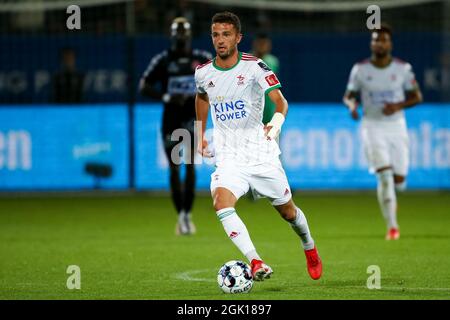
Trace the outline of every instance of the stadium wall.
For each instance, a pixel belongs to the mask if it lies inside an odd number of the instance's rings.
[[[129,132],[128,108],[123,104],[63,106],[47,105],[3,105],[0,109],[0,191],[39,190],[72,190],[100,188],[105,189],[128,189],[130,181]],[[376,184],[375,176],[369,174],[360,140],[359,124],[351,120],[345,108],[339,104],[298,104],[292,103],[283,130],[280,142],[284,167],[293,189],[328,189],[332,190],[353,189],[373,189]],[[411,165],[408,184],[411,189],[450,190],[450,104],[423,104],[407,111],[411,151],[410,157]],[[162,109],[161,104],[137,104],[134,116],[135,174],[134,178],[136,190],[160,190],[169,188],[168,167],[161,141],[160,132]],[[208,190],[210,175],[214,169],[213,163],[198,158],[201,163],[197,167],[197,185],[199,189]],[[97,181],[85,172],[87,162],[112,166],[112,176]]]
[[[84,94],[84,101],[88,103],[127,102],[129,97],[129,83],[133,85],[138,101],[147,102],[137,94],[137,77],[132,84],[127,77],[128,71],[140,76],[146,68],[151,58],[159,52],[169,47],[168,38],[161,36],[136,36],[133,40],[132,50],[128,50],[129,41],[122,35],[104,35],[100,37],[87,35],[73,36],[33,36],[5,35],[0,37],[0,103],[47,103],[51,100],[52,90],[52,77],[60,67],[60,49],[67,47],[73,47],[77,53],[77,64],[79,71],[85,73]],[[369,44],[369,35],[365,33],[310,33],[292,34],[273,34],[273,52],[280,60],[279,78],[284,86],[283,91],[289,101],[304,102],[335,102],[341,100],[352,65],[370,55]],[[394,55],[412,64],[426,101],[431,102],[450,102],[450,83],[447,79],[449,74],[448,55],[442,46],[444,42],[442,33],[434,32],[395,33],[394,42]],[[193,47],[213,51],[210,38],[206,36],[194,38]],[[251,50],[252,35],[245,35],[240,49],[247,52]],[[133,61],[133,69],[129,71],[128,61]]]

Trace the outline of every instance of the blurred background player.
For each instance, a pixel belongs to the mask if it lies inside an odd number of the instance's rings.
[[[397,220],[397,206],[396,191],[403,191],[406,187],[406,178],[409,162],[409,152],[407,127],[403,109],[411,107],[422,101],[422,96],[410,64],[391,56],[392,46],[392,31],[388,25],[384,25],[379,29],[371,32],[371,58],[355,64],[352,69],[343,101],[348,108],[353,119],[357,120],[360,116],[357,110],[358,104],[356,99],[359,95],[363,107],[362,136],[365,151],[371,170],[376,172],[378,182],[377,194],[380,207],[387,224],[388,230],[386,240],[395,240],[400,237],[399,226]]]
[[[61,55],[61,70],[56,73],[53,78],[53,102],[58,103],[81,103],[83,100],[83,95],[84,75],[76,69],[76,54],[74,48],[62,48],[60,55]]]
[[[252,45],[252,54],[259,58],[263,60],[266,65],[277,75],[279,71],[279,62],[278,58],[271,53],[272,49],[272,41],[268,34],[264,33],[258,33],[255,38]],[[275,111],[275,104],[271,100],[267,93],[265,96],[265,100],[263,118],[263,124],[266,125],[272,118]]]
[[[196,105],[197,119],[201,125],[198,152],[207,157],[212,157],[207,142],[204,138],[209,109],[211,108],[214,130],[213,136],[215,148],[216,169],[212,175],[210,187],[214,206],[218,218],[221,222],[227,235],[251,264],[253,278],[259,282],[270,277],[273,271],[268,265],[264,263],[255,248],[245,225],[234,208],[238,200],[250,189],[260,197],[268,197],[275,208],[299,236],[306,256],[308,272],[313,279],[320,279],[322,272],[322,264],[304,214],[294,203],[287,178],[279,159],[280,151],[276,139],[279,134],[288,109],[288,105],[280,90],[281,86],[276,76],[261,59],[238,51],[238,45],[242,39],[240,19],[234,14],[227,11],[213,15],[211,26],[211,35],[216,54],[214,60],[198,67],[195,74],[197,88]],[[268,94],[276,107],[275,113],[266,127],[262,123],[262,105],[264,94]]]
[[[185,17],[179,17],[174,19],[171,25],[171,47],[155,56],[150,62],[140,81],[140,91],[142,95],[163,101],[164,107],[162,129],[162,135],[165,151],[170,167],[170,182],[172,199],[178,214],[178,221],[176,227],[176,234],[186,235],[195,233],[195,227],[192,221],[191,214],[195,193],[194,143],[195,95],[195,88],[194,73],[197,66],[206,62],[212,58],[211,53],[191,48],[191,25]],[[184,183],[181,182],[180,173],[180,164],[171,157],[172,151],[179,141],[171,141],[171,135],[175,129],[186,128],[191,134],[190,148],[185,147],[183,151],[186,162],[186,174]]]

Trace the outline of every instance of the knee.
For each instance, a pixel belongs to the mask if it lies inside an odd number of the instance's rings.
[[[406,178],[404,177],[406,176],[394,175],[394,181],[396,184],[405,182]]]
[[[227,200],[225,196],[224,196],[219,193],[218,193],[213,196],[213,204],[215,211],[218,211],[225,208],[233,206]]]
[[[297,213],[295,208],[289,208],[291,209],[287,210],[281,214],[284,220],[285,219],[287,221],[294,221],[296,217]]]
[[[394,183],[393,174],[391,168],[387,168],[382,170],[377,171],[377,178],[379,182],[382,185],[387,187],[390,183],[391,185],[393,181]]]
[[[295,220],[297,213],[297,211],[295,205],[291,204],[287,204],[289,205],[284,205],[276,207],[282,218],[287,221],[291,221]]]
[[[401,192],[405,191],[407,185],[405,176],[401,176],[395,175],[394,176],[395,187],[396,191]]]

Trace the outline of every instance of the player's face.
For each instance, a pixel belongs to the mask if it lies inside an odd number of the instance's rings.
[[[180,50],[184,49],[190,45],[191,38],[191,34],[190,25],[186,23],[187,24],[181,23],[174,23],[171,28],[171,34],[172,40],[176,49]]]
[[[392,44],[390,36],[388,33],[384,32],[378,33],[380,32],[373,32],[372,34],[371,45],[371,50],[373,54],[377,57],[381,58],[384,57],[390,53],[392,49]]]
[[[211,29],[213,34],[211,34],[214,47],[218,56],[223,59],[225,59],[232,55],[237,49],[237,46],[242,39],[242,35],[238,33],[234,26],[228,23],[213,23]]]

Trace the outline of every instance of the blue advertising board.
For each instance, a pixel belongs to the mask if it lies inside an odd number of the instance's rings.
[[[108,189],[127,189],[130,183],[129,142],[129,123],[126,105],[91,105],[58,107],[42,105],[43,106],[1,106],[0,111],[0,190],[38,190],[89,189],[95,186],[95,179],[84,171],[86,164],[92,162],[111,165],[112,177],[100,181],[100,187]],[[359,123],[351,120],[346,109],[340,104],[291,104],[286,122],[283,127],[280,145],[282,152],[281,158],[292,189],[373,189],[376,185],[376,178],[369,173],[360,138]],[[450,189],[450,105],[438,104],[424,104],[406,111],[410,142],[410,167],[407,185],[412,189]],[[137,189],[169,190],[169,170],[160,132],[162,109],[161,104],[137,104],[135,111],[134,135],[135,153],[135,184]],[[210,174],[215,170],[213,161],[197,157],[197,189],[209,190]],[[207,126],[211,129],[211,120]]]
[[[99,183],[101,188],[127,188],[129,181],[129,160],[128,118],[126,106],[120,105],[107,105],[83,107],[69,106],[62,107],[42,106],[1,106],[0,111],[0,190],[37,190],[74,189],[92,188],[95,184],[94,178],[85,173],[85,165],[89,163],[106,164],[112,166],[112,176]]]
[[[376,187],[376,178],[369,173],[360,137],[359,123],[351,120],[346,109],[341,104],[291,104],[288,117],[283,127],[280,143],[283,164],[292,188],[297,189],[370,189]],[[450,105],[424,105],[406,111],[410,138],[410,170],[408,178],[408,186],[414,189],[450,189]],[[135,139],[136,151],[136,186],[140,189],[165,189],[169,187],[168,165],[161,140],[160,127],[162,109],[156,104],[137,105],[136,114]],[[214,166],[204,162],[197,166],[197,187],[203,189],[209,189],[210,175],[214,170]]]

